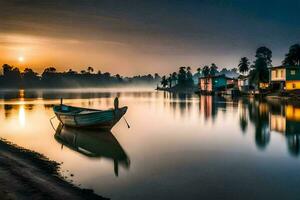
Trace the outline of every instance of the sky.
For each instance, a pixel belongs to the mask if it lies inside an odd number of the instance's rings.
[[[108,71],[114,74],[130,75],[154,73],[166,74],[176,70],[181,66],[190,66],[194,69],[215,62],[219,68],[225,67],[230,68],[237,67],[240,57],[245,56],[253,61],[256,48],[263,46],[269,47],[273,52],[273,65],[280,65],[290,45],[300,42],[300,1],[296,0],[180,0],[106,0],[0,0],[0,65],[7,63],[21,68],[30,67],[41,73],[45,67],[54,66],[60,71],[71,69],[79,71],[91,65],[95,70]]]

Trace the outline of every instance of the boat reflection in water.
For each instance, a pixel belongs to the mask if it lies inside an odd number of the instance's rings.
[[[110,131],[89,130],[72,128],[70,127],[66,127],[61,124],[60,123],[56,130],[55,136],[54,136],[57,141],[62,144],[62,149],[64,145],[65,146],[88,157],[93,158],[99,158],[103,157],[105,158],[112,159],[114,163],[114,171],[116,176],[118,176],[119,164],[123,166],[124,168],[129,169],[130,165],[130,160],[126,153],[117,140]]]

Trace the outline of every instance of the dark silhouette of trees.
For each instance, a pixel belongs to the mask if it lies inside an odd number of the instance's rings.
[[[296,44],[292,45],[289,49],[289,51],[285,56],[285,58],[282,63],[284,64],[282,65],[289,66],[300,66],[300,44]]]
[[[3,87],[14,88],[20,88],[21,86],[22,81],[21,74],[18,68],[11,66],[7,64],[5,64],[2,66],[3,72],[3,76],[2,80],[4,82],[0,85]]]
[[[271,61],[272,55],[272,51],[266,47],[259,47],[256,51],[256,56],[255,54],[256,59],[254,63],[255,64],[251,66],[252,69],[250,73],[251,82],[256,84],[257,85],[261,82],[268,82],[269,80],[269,72],[268,68],[272,66],[271,65],[272,59]]]
[[[238,65],[239,69],[239,72],[243,74],[246,74],[249,70],[250,63],[248,58],[246,57],[242,57]]]
[[[177,83],[177,78],[178,80],[177,75],[177,74],[178,73],[174,72],[172,74],[172,80],[176,86]]]
[[[167,80],[166,76],[163,76],[161,81],[161,85],[165,88],[168,84],[168,80]]]
[[[262,59],[266,64],[268,68],[269,67],[271,66],[272,59],[271,61],[272,56],[272,52],[269,48],[262,46],[264,47],[259,47],[256,51],[256,55],[254,56],[258,59]]]
[[[162,84],[164,88],[165,87],[163,83],[164,83],[166,79],[167,83],[168,86],[169,84],[169,88],[175,85],[175,86],[180,87],[192,87],[194,86],[193,75],[191,71],[191,67],[186,67],[182,66],[181,68],[180,66],[178,73],[174,72],[170,74],[169,75],[168,77],[164,76],[162,77],[161,86]],[[174,85],[173,84],[174,82]]]
[[[181,67],[179,68],[178,77],[178,85],[184,85],[185,84],[187,72],[186,71],[186,67]]]
[[[94,73],[94,70],[90,65],[87,69],[87,72],[91,74],[93,71]]]
[[[204,77],[208,77],[210,73],[210,67],[206,65],[205,65],[202,70],[203,75]]]
[[[171,73],[167,79],[169,86],[170,89],[172,86],[172,75]]]
[[[161,78],[158,73],[155,73],[154,75],[154,79],[157,81],[159,81]]]
[[[191,72],[191,68],[189,67],[187,67],[187,78],[186,76],[187,79],[185,83],[185,85],[189,86],[193,86],[194,82],[193,81],[193,74]]]
[[[98,73],[91,73],[95,70],[91,67],[87,67],[87,71],[83,70],[79,73],[71,69],[64,72],[59,72],[53,67],[49,67],[44,70],[41,76],[29,68],[25,68],[25,70],[21,73],[19,69],[16,67],[11,66],[5,63],[2,67],[3,71],[3,75],[0,75],[0,88],[17,88],[15,89],[24,88],[63,88],[86,87],[99,87],[112,86],[120,84],[130,84],[134,85],[143,84],[151,84],[155,85],[160,82],[160,77],[156,72],[155,77],[150,74],[146,75],[142,75],[130,77],[123,77],[117,73],[114,77],[109,72],[101,73],[99,70]]]
[[[22,84],[25,88],[32,87],[30,88],[38,87],[40,82],[40,78],[37,73],[33,71],[33,70],[29,68],[25,68],[24,72],[20,75],[22,75]]]
[[[218,68],[215,63],[212,63],[210,67],[210,72],[208,73],[212,76],[215,76],[218,72]]]

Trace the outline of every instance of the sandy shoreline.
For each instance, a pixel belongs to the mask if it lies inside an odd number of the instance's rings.
[[[12,144],[2,139],[0,141],[0,195],[1,199],[41,199],[70,199],[74,200],[87,199],[107,199],[93,193],[92,190],[78,188],[65,180],[58,174],[59,164],[53,161],[48,160],[46,157],[38,153],[27,150]]]

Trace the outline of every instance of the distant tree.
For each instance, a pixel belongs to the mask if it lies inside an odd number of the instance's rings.
[[[122,77],[118,74],[115,75],[115,76],[118,82],[122,82],[123,81]]]
[[[205,65],[202,70],[202,72],[204,76],[204,77],[208,77],[210,73],[210,67],[206,65]]]
[[[211,65],[209,74],[212,76],[215,76],[218,72],[218,68],[215,63],[212,63]]]
[[[158,73],[155,73],[154,76],[155,81],[156,80],[160,80],[161,78]]]
[[[26,87],[37,87],[41,86],[39,84],[40,78],[39,80],[38,74],[31,69],[29,68],[25,68],[24,72],[20,75],[22,75],[23,82],[23,86]]]
[[[225,66],[225,68],[221,68],[223,69],[219,72],[222,74],[225,74],[229,71],[228,70]]]
[[[69,75],[73,75],[77,74],[77,72],[71,69],[69,69],[66,73]]]
[[[259,47],[256,51],[256,56],[255,54],[256,59],[261,59],[265,62],[267,67],[270,67],[271,65],[272,59],[271,61],[272,56],[272,52],[269,48],[262,46],[264,47]]]
[[[292,45],[289,49],[289,51],[285,56],[285,58],[282,63],[284,64],[282,65],[291,66],[300,66],[300,44],[296,44]]]
[[[45,73],[55,73],[57,71],[56,68],[52,67],[49,67],[45,69],[44,72]]]
[[[194,78],[198,79],[199,78],[202,76],[202,71],[200,67],[199,67],[195,70],[198,71],[194,74]]]
[[[4,64],[2,67],[3,75],[6,76],[12,71],[13,67],[7,64]]]
[[[250,63],[248,58],[246,57],[242,57],[238,65],[240,73],[244,74],[248,72],[249,70]]]
[[[236,68],[232,68],[230,71],[234,73],[237,73],[238,71],[238,69]]]
[[[93,67],[89,66],[88,68],[87,66],[87,71],[89,74],[93,72],[94,71]]]
[[[168,79],[167,81],[166,76],[163,76],[161,81],[161,85],[165,88],[168,84]]]
[[[171,73],[167,79],[169,86],[170,89],[172,86],[172,75]]]
[[[0,86],[4,87],[13,88],[17,88],[21,86],[21,80],[22,82],[21,74],[18,68],[16,67],[11,66],[7,64],[5,64],[2,66],[3,70],[3,76],[2,81],[4,82],[3,85]]]
[[[172,80],[174,83],[175,85],[177,81],[177,74],[178,73],[174,72],[172,74]]]
[[[186,83],[185,84],[189,86],[192,86],[194,84],[193,80],[193,76],[191,72],[191,68],[189,67],[187,67],[187,76],[186,74],[187,78]]]
[[[106,73],[103,73],[103,76],[107,78],[108,78],[112,75],[108,72],[104,72]]]
[[[266,47],[259,47],[256,51],[256,56],[255,54],[256,60],[254,61],[254,65],[251,66],[252,70],[250,72],[250,80],[251,82],[257,84],[255,85],[259,85],[260,82],[268,82],[269,80],[269,72],[268,68],[272,66],[271,65],[272,59],[271,61],[272,55],[272,51]]]
[[[142,78],[146,81],[149,82],[153,81],[154,77],[153,78],[152,74],[149,74],[145,77]]]
[[[186,81],[187,77],[187,74],[186,67],[181,67],[179,68],[178,77],[178,85],[184,85]]]

